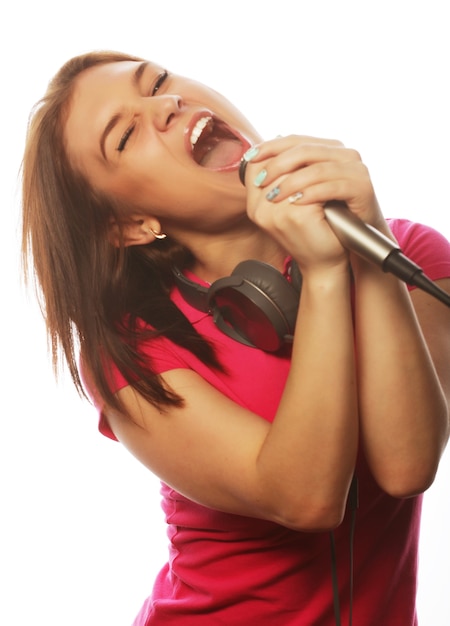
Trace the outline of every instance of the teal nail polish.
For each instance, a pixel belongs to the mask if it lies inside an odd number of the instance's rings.
[[[261,170],[253,181],[255,186],[258,187],[262,184],[267,176],[267,172],[264,168],[263,170]]]
[[[270,192],[266,194],[266,198],[268,201],[272,201],[273,200],[278,196],[280,192],[280,188],[278,187],[274,187]]]
[[[256,157],[259,152],[259,148],[257,147],[251,147],[251,148],[247,150],[243,156],[243,159],[248,162],[249,161],[255,157]]]

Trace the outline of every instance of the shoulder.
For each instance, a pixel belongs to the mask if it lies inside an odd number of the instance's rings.
[[[450,243],[443,234],[430,226],[420,223],[405,219],[397,219],[389,218],[387,222],[392,232],[396,238],[404,254],[420,266],[429,277],[436,280],[450,276]]]

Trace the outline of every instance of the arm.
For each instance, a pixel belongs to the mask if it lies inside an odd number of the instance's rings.
[[[450,384],[450,311],[444,305],[418,290],[408,294],[406,287],[393,277],[356,258],[353,264],[356,286],[356,324],[359,398],[362,439],[370,466],[377,481],[390,494],[402,497],[413,495],[426,489],[432,482],[448,437],[449,426]],[[448,291],[450,284],[448,278],[440,285]]]
[[[164,381],[185,398],[185,407],[161,413],[128,387],[118,393],[130,418],[108,409],[108,421],[117,438],[156,475],[184,495],[204,505],[228,512],[268,519],[295,529],[313,530],[333,527],[339,523],[345,508],[346,497],[355,462],[357,434],[355,369],[353,355],[353,335],[349,296],[349,279],[346,264],[334,272],[312,276],[305,281],[291,368],[282,401],[272,424],[232,402],[191,371],[180,369],[164,373]],[[317,346],[327,346],[322,351]]]
[[[409,295],[405,285],[391,275],[385,274],[373,265],[355,257],[351,259],[355,282],[355,303],[356,339],[361,438],[374,476],[383,489],[395,496],[409,496],[424,490],[431,484],[448,437],[450,393],[450,311],[440,302],[417,290]],[[274,201],[276,205],[292,194],[296,194],[295,206],[302,212],[314,202],[322,204],[330,200],[341,200],[364,221],[378,228],[388,236],[392,235],[380,211],[367,170],[357,152],[345,149],[340,143],[308,138],[287,137],[268,142],[253,163],[253,173],[264,164],[269,173],[264,182],[266,190],[278,185],[279,193]],[[449,280],[442,281],[443,288],[449,291]],[[287,250],[294,244],[286,242]]]

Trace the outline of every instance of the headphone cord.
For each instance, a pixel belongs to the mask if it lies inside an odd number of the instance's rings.
[[[349,626],[352,626],[353,620],[353,599],[354,577],[354,541],[356,522],[356,511],[358,507],[358,482],[356,476],[354,476],[349,491],[348,504],[351,509],[350,540],[350,546],[349,555],[350,559],[349,594]],[[332,573],[333,597],[334,614],[336,626],[341,626],[341,616],[337,570],[336,546],[334,532],[330,531],[330,538],[331,557]]]

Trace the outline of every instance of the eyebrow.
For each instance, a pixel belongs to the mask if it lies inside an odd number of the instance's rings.
[[[114,129],[118,122],[122,119],[123,115],[119,113],[113,116],[108,122],[103,131],[100,138],[100,149],[103,157],[106,162],[108,160],[106,154],[105,146],[107,138],[112,130]],[[139,88],[142,76],[149,64],[147,60],[138,65],[132,76],[131,84],[133,88]]]

